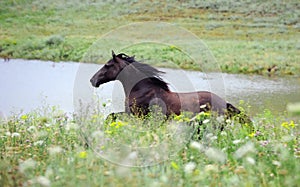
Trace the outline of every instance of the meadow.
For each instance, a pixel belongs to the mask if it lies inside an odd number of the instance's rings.
[[[275,115],[267,110],[253,117],[254,132],[249,127],[238,123],[233,120],[224,120],[215,117],[209,113],[199,113],[194,120],[185,115],[175,116],[168,124],[157,114],[144,120],[132,118],[121,118],[114,122],[104,122],[104,117],[98,114],[84,120],[78,116],[70,116],[55,107],[46,107],[27,114],[15,115],[5,120],[1,120],[0,127],[0,147],[1,151],[0,174],[0,185],[4,187],[9,186],[298,186],[300,179],[300,166],[299,162],[300,150],[300,143],[299,139],[300,131],[299,121],[288,119],[280,115]],[[190,128],[192,123],[195,127],[201,121],[200,133],[195,133],[194,128]],[[220,125],[225,126],[223,131],[218,130]],[[184,126],[188,131],[182,131]]]
[[[288,75],[299,75],[300,70],[299,55],[299,33],[300,23],[299,2],[292,0],[284,1],[246,1],[240,2],[219,0],[215,1],[158,1],[154,2],[142,1],[129,1],[125,0],[115,1],[110,0],[104,1],[71,1],[9,0],[0,2],[0,56],[4,58],[15,58],[38,59],[56,61],[80,61],[91,45],[105,34],[121,26],[135,22],[157,21],[171,23],[184,28],[193,33],[207,45],[218,62],[223,72],[236,73]],[[189,58],[174,58],[174,48],[168,49],[159,49],[157,54],[147,50],[131,50],[132,54],[143,59],[153,59],[162,63],[170,59],[176,64],[185,69],[201,70],[201,67],[193,65]],[[180,50],[175,51],[175,54],[180,54]],[[192,64],[188,67],[184,64]]]

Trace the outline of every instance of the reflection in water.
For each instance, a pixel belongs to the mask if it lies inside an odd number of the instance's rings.
[[[26,112],[47,105],[58,105],[63,110],[70,112],[74,111],[73,98],[83,100],[93,96],[89,93],[95,93],[103,102],[107,103],[111,102],[111,104],[106,112],[119,111],[123,110],[124,95],[120,83],[116,82],[106,84],[97,89],[92,88],[89,82],[89,78],[99,69],[101,65],[90,64],[68,63],[64,62],[58,63],[27,60],[20,60],[18,59],[7,62],[0,60],[0,83],[1,87],[0,98],[0,115],[5,116],[9,115],[13,112],[19,112],[22,110]],[[256,113],[266,108],[275,111],[285,111],[287,103],[292,102],[300,101],[300,81],[296,78],[272,78],[257,76],[222,74],[224,82],[219,85],[225,85],[225,95],[221,96],[233,104],[238,104],[240,100],[243,100],[251,105],[252,109],[251,113]],[[213,73],[208,74],[192,71],[187,71],[167,69],[163,68],[162,71],[168,72],[164,75],[164,79],[169,82],[172,90],[180,92],[186,92],[198,90],[217,90],[217,88],[211,89],[210,84]]]

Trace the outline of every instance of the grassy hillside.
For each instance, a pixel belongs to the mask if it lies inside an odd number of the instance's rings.
[[[244,1],[240,2],[220,0],[216,1],[130,1],[123,0],[115,1],[82,1],[32,0],[28,1],[20,0],[8,0],[0,2],[0,57],[37,59],[59,61],[80,61],[90,46],[104,34],[123,25],[134,22],[157,21],[162,21],[176,24],[183,27],[197,35],[210,49],[224,72],[237,73],[273,74],[282,75],[299,75],[300,69],[299,57],[300,51],[299,37],[300,23],[299,2],[295,0],[281,1]],[[138,54],[131,54],[148,59],[155,59],[164,62],[168,56],[174,55],[174,51],[156,49],[159,53],[140,50]],[[181,67],[189,69],[202,69],[192,65],[188,66],[184,64],[194,64],[182,56],[178,50],[174,58],[170,59]],[[132,48],[132,52],[137,51]]]

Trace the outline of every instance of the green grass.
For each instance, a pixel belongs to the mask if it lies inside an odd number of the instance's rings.
[[[121,26],[134,22],[155,21],[162,21],[175,24],[187,29],[203,40],[214,55],[222,71],[232,73],[244,73],[286,75],[299,75],[300,70],[299,55],[299,4],[296,0],[280,1],[245,1],[241,2],[220,0],[216,1],[160,1],[156,2],[140,1],[94,1],[90,2],[68,1],[45,1],[33,0],[29,1],[17,0],[11,1],[0,1],[0,57],[36,59],[59,61],[80,61],[93,43],[106,33]],[[181,68],[201,70],[197,63],[190,60],[186,62],[186,57],[182,58],[183,53],[159,49],[149,50],[149,46],[140,49],[131,49],[132,55],[155,59],[163,66],[165,61],[172,61]],[[54,43],[48,42],[54,39],[58,39]],[[274,71],[267,72],[272,66]],[[146,11],[144,7],[150,7]]]
[[[286,114],[274,116],[269,110],[253,117],[255,130],[252,134],[248,128],[233,121],[224,122],[219,118],[215,118],[206,112],[198,115],[197,120],[193,120],[183,115],[174,117],[171,123],[167,123],[159,116],[146,118],[146,120],[124,117],[112,123],[105,123],[102,115],[93,115],[83,120],[77,116],[69,117],[63,112],[53,107],[38,110],[25,114],[12,116],[0,122],[0,147],[1,151],[0,174],[0,186],[7,186],[297,186],[300,181],[300,166],[299,161],[300,151],[299,132],[299,121],[287,120]],[[193,135],[188,123],[197,125],[200,119],[202,123],[200,134]],[[212,126],[225,125],[224,131],[220,131]],[[127,167],[123,165],[132,166],[140,166],[151,165],[146,167]],[[144,152],[138,149],[140,147],[144,148]],[[178,136],[183,134],[187,132],[186,136]]]

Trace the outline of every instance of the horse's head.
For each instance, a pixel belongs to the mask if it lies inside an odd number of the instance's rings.
[[[128,57],[127,55],[123,54],[115,55],[115,54],[112,50],[112,58],[90,79],[91,84],[95,87],[99,87],[102,84],[106,83],[110,81],[116,80],[116,79],[118,75],[122,70],[125,66],[127,66],[129,62],[123,59],[123,56],[127,56],[124,58],[134,58],[132,57]]]

